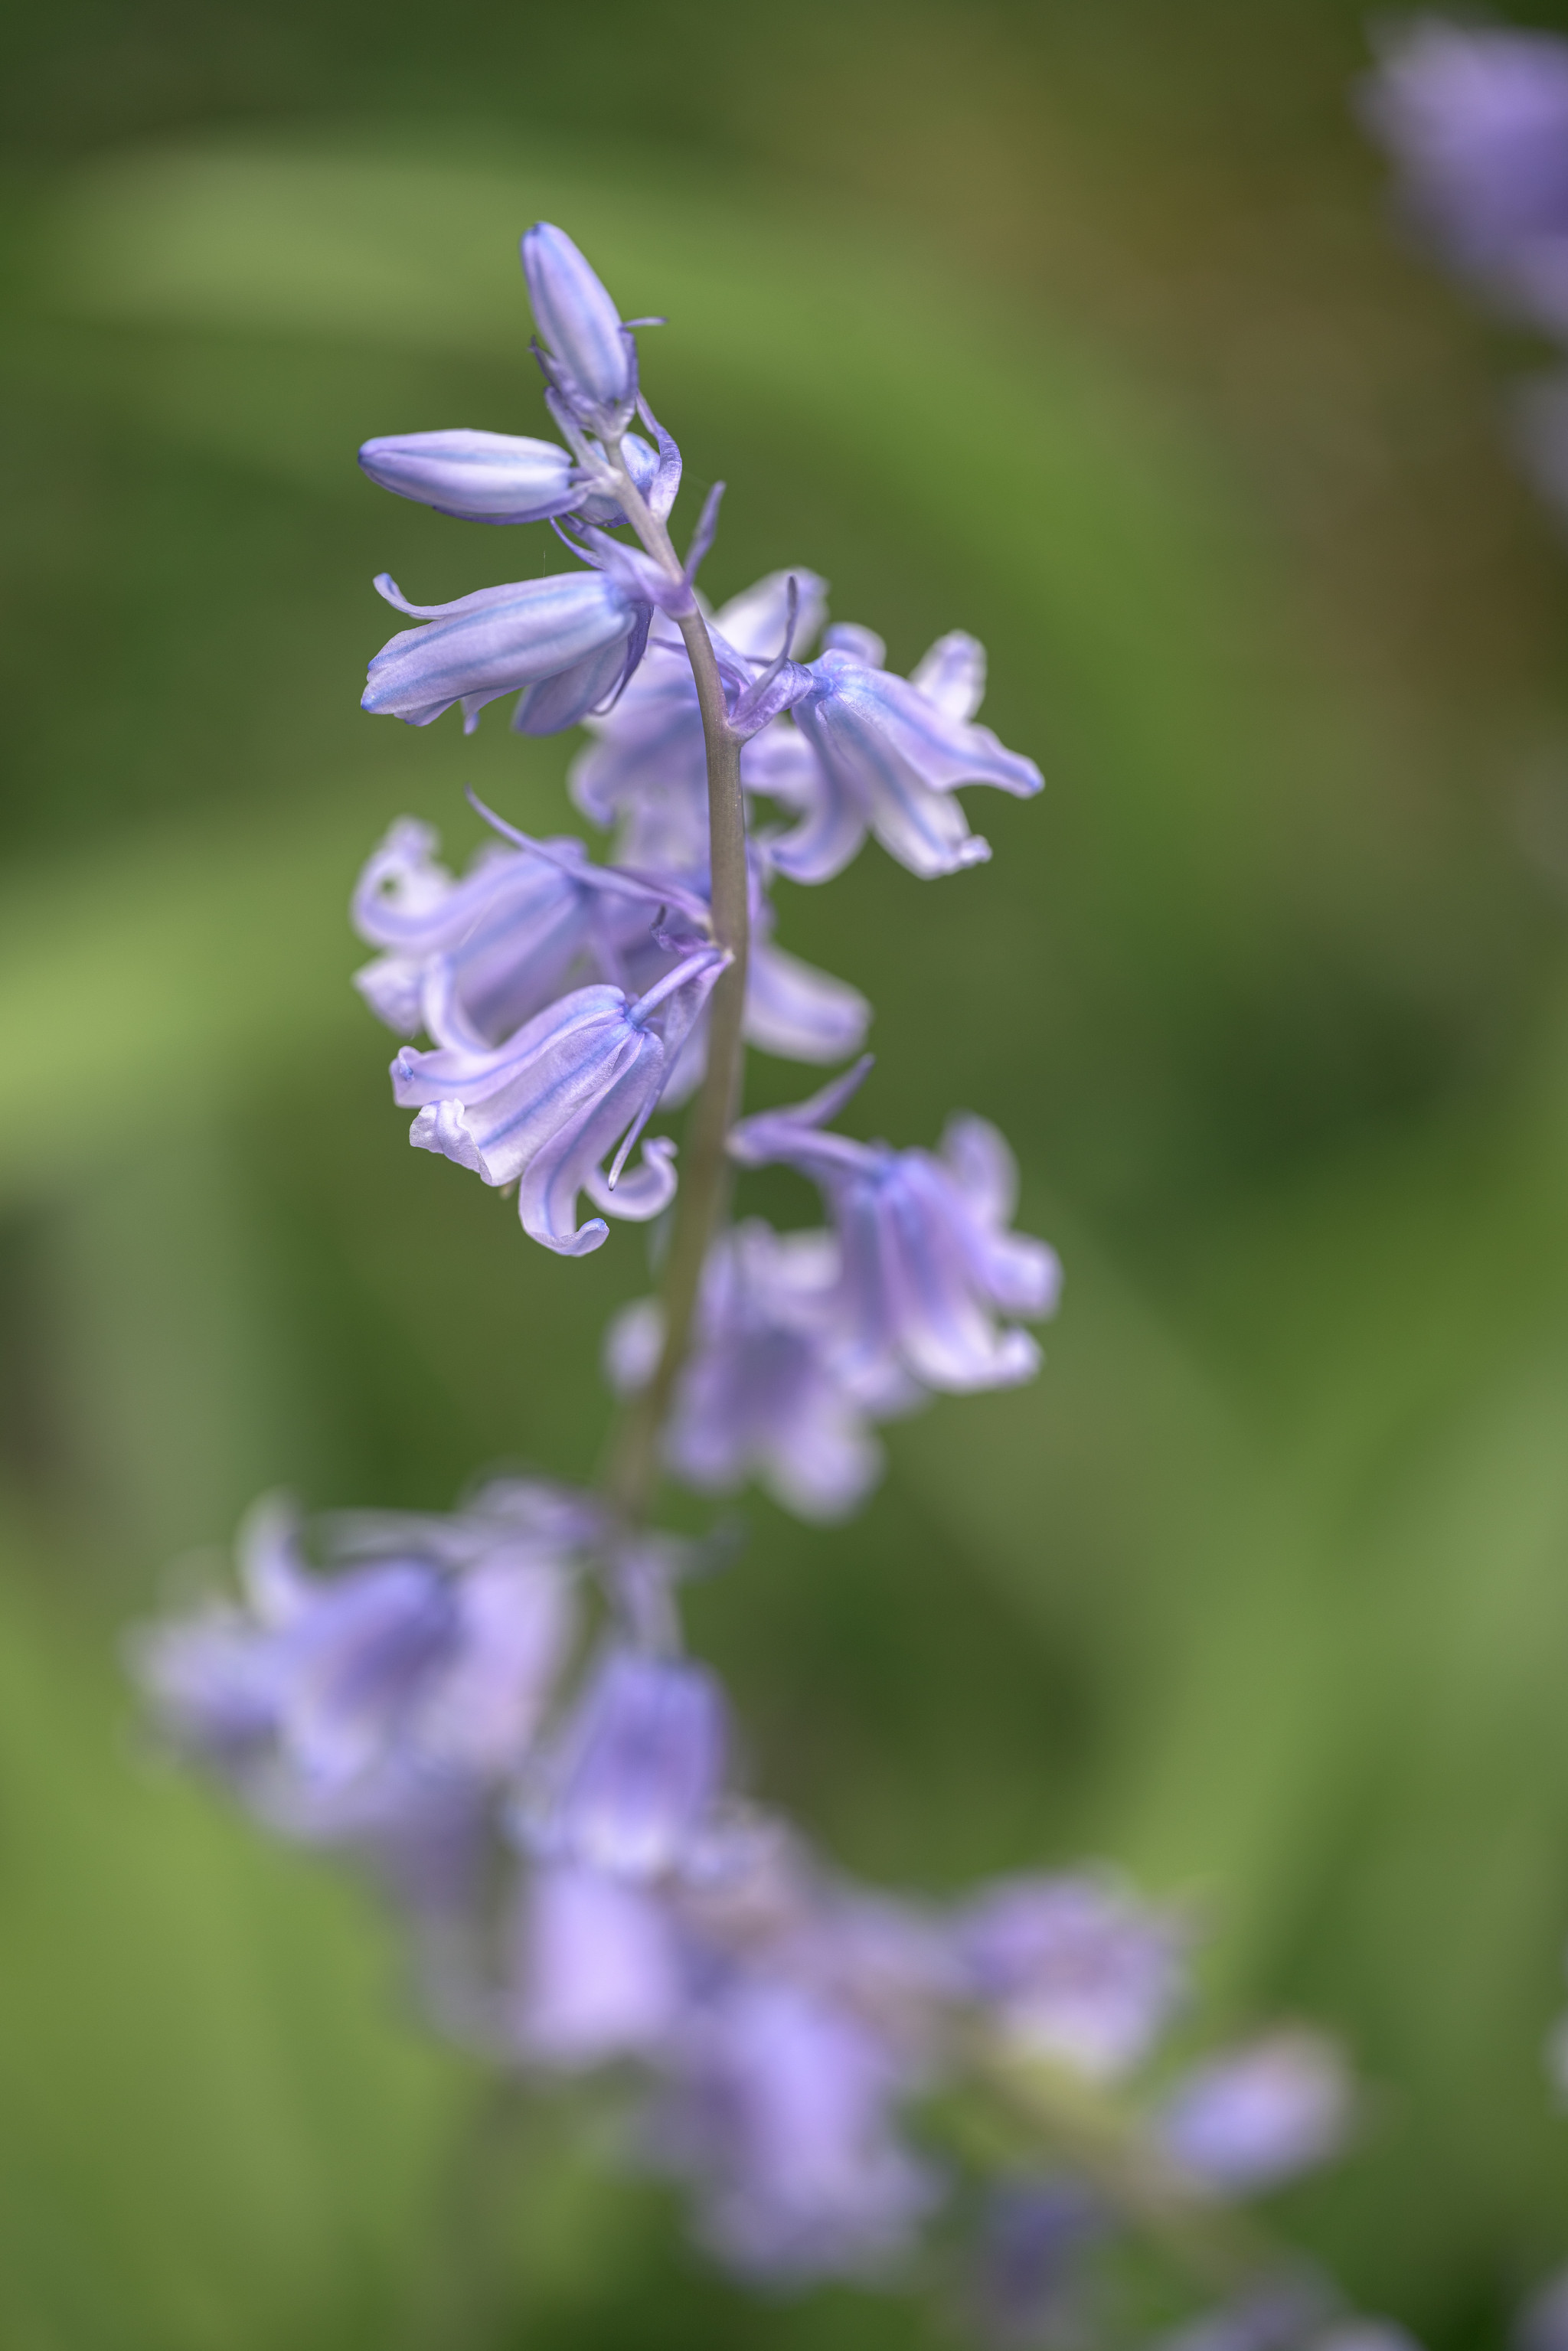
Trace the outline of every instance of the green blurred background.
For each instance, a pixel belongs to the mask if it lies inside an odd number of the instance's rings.
[[[459,423],[538,429],[514,238],[539,213],[579,236],[629,312],[668,312],[644,371],[696,485],[731,483],[710,589],[806,561],[904,666],[960,623],[992,649],[991,723],[1048,770],[1041,803],[974,806],[996,863],[923,886],[873,851],[832,890],[783,893],[781,935],[878,1005],[867,1129],[926,1141],[959,1102],[998,1118],[1024,1163],[1024,1225],[1060,1242],[1070,1282],[1042,1380],[1022,1394],[946,1404],[894,1435],[889,1482],[861,1521],[824,1537],[750,1504],[747,1556],[698,1595],[695,1635],[737,1688],[757,1783],[865,1872],[939,1891],[984,1871],[1110,1855],[1207,1917],[1203,2029],[1308,2012],[1345,2034],[1371,2086],[1361,2145],[1282,2214],[1361,2298],[1442,2346],[1499,2340],[1516,2295],[1568,2252],[1568,2136],[1542,2078],[1568,1908],[1568,550],[1507,463],[1504,389],[1538,355],[1479,317],[1399,235],[1348,107],[1367,34],[1343,0],[800,0],[789,9],[341,0],[70,0],[14,19],[3,62],[7,768],[0,1010],[9,1057],[0,1141],[0,2337],[8,2351],[329,2351],[426,2344],[890,2346],[948,2338],[913,2296],[747,2302],[685,2252],[668,2200],[601,2163],[603,2115],[526,2108],[493,2309],[462,2308],[471,2073],[425,2040],[374,1907],[146,1755],[117,1664],[123,1626],[192,1578],[256,1491],[443,1507],[478,1466],[508,1458],[586,1474],[601,1434],[598,1332],[646,1272],[635,1231],[580,1266],[526,1247],[506,1206],[407,1144],[385,1088],[386,1040],[348,989],[347,889],[371,840],[405,810],[468,846],[465,782],[532,827],[559,825],[568,747],[364,720],[357,681],[388,625],[368,581],[382,567],[433,601],[542,559],[372,492],[351,461],[366,434]],[[799,1072],[758,1062],[757,1100],[799,1091]]]

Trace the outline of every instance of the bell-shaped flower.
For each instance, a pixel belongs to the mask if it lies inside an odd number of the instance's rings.
[[[606,1650],[525,1794],[518,1813],[520,1833],[536,1854],[635,1881],[660,1877],[677,1868],[701,1834],[719,1792],[725,1764],[727,1735],[724,1698],[712,1675],[682,1659],[647,1654],[617,1645]]]
[[[668,2095],[655,2118],[655,2146],[669,2168],[690,2176],[698,2190],[700,2231],[720,2258],[745,2275],[792,2283],[830,2275],[875,2275],[905,2251],[936,2196],[936,2179],[896,2136],[896,2104],[910,2085],[904,2071],[872,2021],[813,1988],[759,1970],[747,1970],[704,2006],[690,2032]]]
[[[574,242],[559,226],[538,222],[521,239],[521,261],[542,350],[538,354],[549,383],[585,428],[612,436],[622,432],[631,416],[638,395],[636,347],[610,295]]]
[[[1475,276],[1509,307],[1556,334],[1568,329],[1568,41],[1553,33],[1422,18],[1391,28],[1363,102],[1366,119],[1400,167],[1407,205],[1456,265]]]
[[[973,1901],[956,1921],[956,1940],[972,1994],[1020,2044],[1073,2066],[1093,2080],[1113,2080],[1134,2066],[1151,2049],[1184,1992],[1186,1937],[1180,1923],[1135,1903],[1113,1883],[1087,1876],[1025,1876],[1001,1881]]]
[[[1040,772],[1031,760],[1006,749],[990,731],[971,722],[984,684],[983,653],[976,641],[958,632],[938,642],[908,681],[882,669],[880,644],[865,632],[838,628],[829,632],[828,650],[809,667],[810,687],[792,705],[793,725],[815,756],[821,773],[820,793],[799,826],[770,844],[770,855],[780,872],[806,883],[826,880],[850,862],[870,830],[899,862],[925,879],[945,874],[988,858],[988,846],[970,831],[954,789],[966,783],[985,783],[1025,798],[1041,789]]]
[[[464,711],[465,731],[472,731],[485,705],[509,693],[522,691],[514,724],[529,734],[560,731],[608,702],[642,658],[652,607],[634,594],[622,576],[591,569],[482,590],[448,603],[425,607],[411,603],[385,573],[374,583],[385,601],[428,625],[400,632],[371,660],[361,706],[373,715],[392,714],[416,726],[430,724],[456,703]]]
[[[534,2062],[569,2070],[628,2056],[652,2057],[670,2039],[683,2014],[685,1990],[680,1938],[674,1917],[657,1892],[644,1885],[572,1862],[551,1862],[528,1872],[514,1928],[507,2038],[517,2053]]]
[[[466,427],[382,437],[366,442],[358,453],[361,467],[376,485],[453,517],[498,525],[522,524],[575,512],[609,528],[624,522],[624,515],[613,500],[595,492],[570,454],[555,443]],[[659,458],[653,447],[638,434],[627,434],[622,444],[622,458],[638,488],[646,495],[658,478]]]
[[[706,766],[701,716],[688,659],[679,639],[655,630],[649,656],[612,711],[586,721],[597,741],[573,763],[570,783],[575,805],[605,829],[618,828],[617,856],[629,864],[685,873],[706,864],[707,852]],[[719,609],[709,624],[716,647],[729,656],[727,692],[734,700],[780,652],[789,625],[791,580],[795,590],[793,643],[805,646],[819,634],[825,613],[826,583],[807,569],[773,572]],[[770,790],[780,758],[774,741],[777,720],[741,750],[741,777],[746,789]]]
[[[625,981],[644,941],[648,986],[680,958],[661,945],[660,917],[674,912],[700,937],[709,923],[706,903],[681,887],[589,862],[584,844],[570,835],[535,842],[476,804],[511,845],[486,844],[460,882],[435,860],[438,838],[429,827],[408,818],[395,823],[366,864],[355,891],[351,914],[360,935],[387,951],[355,975],[355,984],[380,1018],[405,1037],[424,1029],[439,1044],[479,1051],[493,1049],[555,999],[571,981],[601,977]]]
[[[344,1537],[352,1562],[321,1576],[305,1560],[298,1522],[276,1505],[256,1513],[241,1541],[241,1604],[217,1600],[142,1634],[135,1650],[139,1676],[170,1733],[223,1771],[272,1826],[308,1842],[352,1845],[382,1858],[404,1880],[439,1878],[442,1846],[467,1848],[484,1799],[513,1775],[529,1747],[571,1636],[575,1613],[568,1549],[506,1505],[480,1499],[474,1510],[440,1522],[390,1513]]]
[[[443,1046],[426,1053],[405,1049],[392,1064],[395,1100],[418,1109],[410,1141],[472,1170],[492,1187],[517,1182],[519,1214],[525,1231],[560,1255],[580,1256],[602,1245],[608,1229],[601,1215],[576,1227],[577,1198],[583,1189],[604,1213],[643,1221],[658,1214],[674,1194],[674,1144],[661,1138],[645,1146],[639,1173],[622,1181],[623,1165],[659,1102],[684,1040],[728,958],[717,949],[705,947],[688,956],[638,1000],[612,985],[587,986],[565,996],[491,1051]],[[621,1144],[607,1176],[600,1163]]]
[[[1155,2133],[1166,2152],[1188,2177],[1219,2195],[1239,2195],[1265,2190],[1333,2157],[1343,2143],[1350,2123],[1353,2088],[1343,2057],[1333,2043],[1311,2031],[1289,2028],[1202,2064],[1181,2081],[1160,2110]]]
[[[666,1460],[674,1474],[703,1492],[731,1492],[754,1475],[784,1507],[809,1520],[832,1520],[853,1510],[875,1483],[882,1468],[882,1451],[869,1433],[864,1408],[838,1375],[836,1308],[841,1273],[837,1243],[829,1232],[779,1234],[753,1218],[720,1236],[704,1268],[694,1347],[682,1371],[664,1442]],[[653,1375],[662,1345],[663,1326],[656,1302],[647,1300],[622,1311],[608,1335],[606,1360],[612,1384],[623,1393],[636,1391]]]
[[[862,1143],[821,1129],[864,1075],[864,1064],[804,1103],[743,1120],[731,1133],[730,1153],[742,1165],[789,1165],[816,1182],[831,1211],[842,1250],[841,1322],[845,1372],[867,1394],[902,1372],[931,1388],[960,1392],[1015,1384],[1032,1375],[1040,1359],[1034,1340],[1015,1327],[998,1329],[997,1316],[1040,1317],[1053,1311],[1060,1286],[1060,1264],[1047,1245],[1009,1229],[1016,1196],[1016,1169],[1007,1144],[989,1123],[969,1116],[951,1121],[938,1154]]]

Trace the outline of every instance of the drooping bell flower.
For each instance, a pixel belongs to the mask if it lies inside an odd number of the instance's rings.
[[[680,1376],[664,1442],[665,1459],[675,1475],[702,1492],[729,1493],[755,1475],[785,1508],[808,1520],[832,1520],[852,1511],[874,1484],[882,1468],[882,1451],[870,1433],[864,1404],[838,1374],[836,1303],[841,1276],[838,1245],[829,1232],[778,1234],[759,1219],[750,1219],[718,1237],[705,1265],[693,1349]],[[656,1302],[648,1300],[623,1311],[610,1332],[606,1358],[613,1384],[624,1393],[638,1390],[653,1373],[662,1343],[663,1326]]]
[[[683,1042],[728,958],[718,949],[703,948],[688,956],[640,999],[606,984],[584,987],[563,997],[492,1051],[444,1047],[426,1052],[405,1049],[392,1063],[394,1099],[418,1110],[409,1140],[476,1172],[491,1187],[517,1182],[519,1217],[527,1233],[558,1253],[576,1257],[599,1248],[608,1236],[602,1214],[576,1226],[577,1198],[584,1189],[602,1212],[641,1222],[658,1214],[675,1193],[674,1144],[660,1137],[644,1146],[641,1169],[623,1179],[624,1164],[661,1098]],[[601,1162],[617,1153],[607,1174]]]
[[[423,607],[410,602],[385,573],[374,584],[386,601],[426,625],[401,632],[371,660],[361,706],[373,715],[393,715],[414,726],[428,726],[455,704],[463,706],[465,732],[472,732],[485,705],[512,692],[522,694],[517,720],[533,733],[561,731],[611,699],[642,658],[652,606],[631,591],[622,577],[591,569],[481,590],[444,604]]]
[[[1025,2046],[1076,2067],[1093,2080],[1115,2080],[1150,2051],[1184,1992],[1186,1937],[1177,1921],[1135,1903],[1115,1885],[1087,1875],[1016,1876],[986,1889],[959,1914],[955,1931],[973,1998],[990,2011],[1005,2032]]]
[[[882,668],[882,644],[867,632],[840,626],[828,632],[828,648],[809,668],[810,689],[791,703],[791,722],[818,761],[821,788],[798,826],[769,845],[779,871],[806,883],[828,880],[851,861],[870,830],[896,859],[923,879],[943,875],[989,858],[988,844],[972,833],[954,790],[966,783],[988,784],[1025,798],[1040,790],[1042,778],[1034,762],[1004,747],[990,730],[971,722],[984,684],[984,654],[977,641],[958,632],[938,642],[907,681]]]
[[[966,1116],[951,1121],[938,1154],[862,1143],[821,1129],[864,1075],[864,1064],[807,1102],[741,1121],[731,1134],[730,1154],[744,1165],[790,1165],[817,1183],[832,1214],[843,1254],[842,1315],[847,1367],[856,1382],[874,1383],[901,1370],[932,1389],[966,1391],[1015,1384],[1032,1375],[1040,1359],[1034,1340],[1015,1327],[998,1329],[997,1316],[1038,1318],[1053,1311],[1060,1286],[1059,1261],[1045,1244],[1009,1229],[1016,1195],[1015,1164],[1001,1135],[984,1120]]]
[[[525,1840],[538,1855],[637,1881],[657,1878],[677,1868],[699,1838],[721,1788],[727,1745],[726,1708],[717,1682],[706,1670],[680,1658],[647,1654],[616,1643],[605,1650],[523,1799],[518,1820]]]

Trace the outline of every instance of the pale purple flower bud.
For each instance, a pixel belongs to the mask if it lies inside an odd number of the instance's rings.
[[[511,1994],[508,2039],[520,2053],[538,2063],[567,2068],[586,2067],[626,2055],[650,2055],[667,2041],[682,2015],[685,1989],[680,1939],[670,1913],[657,1896],[643,1886],[570,1863],[544,1864],[528,1875],[515,1929],[515,1981]]]
[[[555,443],[466,428],[455,428],[376,438],[362,444],[358,456],[361,468],[378,486],[451,517],[495,524],[526,523],[569,512],[582,500],[577,470],[570,454]]]
[[[1019,1330],[998,1330],[996,1315],[1039,1317],[1053,1311],[1061,1285],[1058,1260],[1046,1245],[1008,1229],[1016,1193],[1016,1171],[1007,1144],[988,1123],[968,1116],[951,1121],[938,1155],[859,1143],[821,1128],[863,1076],[863,1067],[798,1106],[742,1120],[731,1134],[730,1153],[743,1165],[789,1164],[815,1181],[831,1208],[843,1255],[843,1320],[849,1371],[857,1383],[876,1383],[900,1369],[933,1389],[962,1391],[1011,1384],[1031,1376],[1040,1360],[1034,1341]]]
[[[881,1450],[868,1432],[863,1409],[835,1371],[839,1251],[828,1232],[779,1234],[754,1218],[721,1236],[708,1253],[699,1300],[695,1344],[681,1374],[664,1447],[674,1473],[704,1492],[731,1492],[754,1475],[786,1508],[809,1520],[832,1520],[853,1510],[874,1484],[882,1467]],[[663,1336],[657,1308],[648,1301],[623,1311],[608,1336],[607,1364],[613,1384],[625,1393],[643,1385],[656,1364]]]
[[[809,669],[810,689],[792,704],[795,725],[816,756],[823,781],[816,802],[798,828],[770,845],[778,870],[800,881],[826,881],[850,862],[870,829],[894,856],[924,879],[945,874],[988,858],[988,845],[972,833],[953,791],[963,783],[985,783],[1023,797],[1039,791],[1042,778],[1033,761],[1005,749],[989,730],[970,722],[983,680],[983,653],[974,640],[957,635],[938,642],[911,680],[899,679],[861,656],[878,648],[864,643],[849,650],[849,631],[831,630],[829,648]]]
[[[904,2251],[936,2196],[936,2180],[894,2135],[893,2111],[905,2077],[874,2029],[863,2019],[804,1986],[759,1975],[743,1977],[705,2009],[691,2038],[683,2071],[660,2118],[665,2159],[697,2181],[702,2233],[720,2257],[743,2273],[787,2282],[834,2274],[875,2274]]]
[[[618,1876],[646,1880],[675,1869],[699,1834],[718,1793],[725,1764],[726,1720],[722,1694],[711,1675],[686,1662],[613,1646],[604,1654],[543,1764],[520,1813],[521,1831],[537,1852]]]
[[[590,569],[482,590],[445,604],[422,608],[407,601],[385,573],[374,584],[386,601],[429,625],[398,632],[371,661],[361,706],[373,715],[393,714],[411,725],[425,726],[460,702],[466,731],[472,731],[484,706],[506,694],[524,689],[517,723],[528,733],[560,731],[609,700],[642,657],[650,610],[604,570]]]
[[[1489,286],[1506,304],[1556,333],[1568,330],[1568,41],[1550,33],[1460,25],[1428,16],[1392,32],[1364,98],[1367,120],[1399,164],[1409,206],[1458,265]]]
[[[442,1047],[425,1053],[405,1049],[392,1063],[394,1099],[419,1111],[410,1133],[413,1144],[448,1156],[494,1187],[517,1181],[519,1217],[528,1235],[561,1255],[580,1256],[601,1246],[609,1231],[601,1215],[576,1226],[577,1200],[583,1189],[603,1212],[639,1221],[658,1215],[674,1193],[674,1144],[661,1138],[645,1145],[639,1172],[622,1179],[624,1163],[659,1102],[682,1044],[728,957],[715,948],[690,955],[638,1000],[602,984],[577,989],[533,1019],[494,1051]],[[601,1162],[621,1145],[607,1175]]]
[[[1308,2031],[1282,2031],[1197,2068],[1180,2084],[1158,2116],[1157,2136],[1169,2155],[1187,2175],[1220,2195],[1239,2195],[1266,2189],[1330,2158],[1343,2143],[1351,2116],[1351,2083],[1343,2057],[1332,2043]]]
[[[1185,1991],[1185,1935],[1176,1921],[1141,1907],[1110,1883],[1089,1876],[1020,1876],[999,1882],[961,1912],[956,1928],[973,1997],[991,2009],[1007,2032],[1025,2045],[1074,2066],[1092,2079],[1113,2079],[1134,2067],[1150,2049]]]
[[[593,523],[613,528],[626,519],[614,499],[589,488],[587,475],[559,444],[467,428],[455,428],[376,438],[364,444],[358,454],[361,466],[376,485],[453,517],[498,525],[522,524],[576,512]],[[639,434],[627,434],[622,444],[622,457],[636,486],[645,494],[653,488],[659,471],[658,453]]]
[[[580,422],[591,429],[615,434],[628,423],[638,391],[635,345],[607,290],[572,240],[553,224],[538,223],[521,240],[522,266],[551,384]]]

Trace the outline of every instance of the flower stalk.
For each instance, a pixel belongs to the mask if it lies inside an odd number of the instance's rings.
[[[613,1509],[625,1526],[639,1527],[648,1515],[659,1480],[659,1441],[689,1345],[704,1262],[724,1211],[729,1184],[726,1144],[740,1102],[749,935],[746,819],[740,776],[740,740],[730,726],[719,668],[706,622],[695,604],[677,621],[689,661],[701,714],[706,761],[714,939],[731,957],[711,997],[705,1074],[687,1127],[674,1220],[660,1291],[664,1338],[653,1374],[625,1409],[612,1447],[606,1486]],[[675,578],[684,576],[666,528],[649,507],[627,471],[617,443],[611,453],[616,475],[615,496],[646,550]]]

